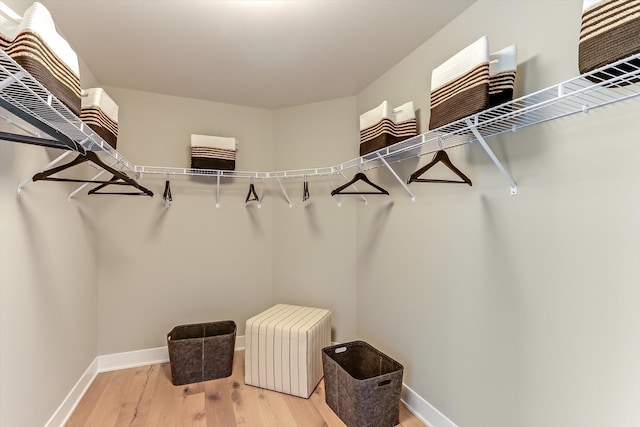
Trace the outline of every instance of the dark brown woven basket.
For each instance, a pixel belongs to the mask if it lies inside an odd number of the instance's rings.
[[[324,348],[322,352],[325,387],[325,399],[328,405],[348,427],[392,427],[399,424],[399,413],[400,397],[402,386],[403,366],[362,340],[346,343]]]
[[[167,336],[167,341],[169,352],[172,381],[173,385],[180,385],[227,377],[231,375],[232,371],[236,331],[236,324],[231,320],[206,323],[175,326]]]
[[[613,9],[614,14],[610,16],[611,11],[607,8],[609,4],[605,3],[583,13],[581,28],[581,33],[588,35],[599,29],[600,32],[591,37],[581,36],[579,43],[578,58],[579,73],[584,74],[640,52],[640,18],[631,18],[631,7],[621,7]],[[614,78],[634,69],[640,65],[640,61],[633,60],[630,69],[624,65],[617,67],[606,68],[600,72],[586,78],[597,83]],[[633,79],[610,86],[615,87],[638,82],[638,79]],[[602,22],[609,22],[608,26],[601,28]],[[605,16],[609,21],[604,21]]]

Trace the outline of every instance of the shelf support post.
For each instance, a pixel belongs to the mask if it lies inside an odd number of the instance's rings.
[[[516,195],[518,190],[515,182],[500,162],[477,129],[477,128],[470,119],[466,119],[465,121],[471,131],[477,140],[499,170],[505,178],[510,186],[511,195]]]
[[[288,203],[290,209],[291,207],[292,209],[292,204],[290,199],[279,177],[276,177],[276,179]]]
[[[257,207],[260,208],[262,207],[263,194],[264,190],[264,182],[265,178],[261,179],[261,186],[260,193],[258,199],[258,203]]]
[[[334,172],[331,176],[332,187],[336,187],[335,180],[335,172],[332,167],[332,172]],[[336,196],[337,202],[337,206],[340,207],[342,206],[341,201],[341,197],[338,193]]]
[[[383,156],[378,152],[377,151],[377,155],[381,161],[385,166],[392,174],[409,194],[411,198],[411,202],[415,202],[416,199],[414,194],[409,188],[403,180],[399,177],[395,171],[389,164]]]
[[[71,201],[72,196],[73,197],[79,192],[90,184],[90,182],[86,182],[88,183],[85,183],[81,186],[71,193],[70,193],[68,197],[68,201]],[[105,170],[102,170],[92,178],[91,177],[91,181],[94,181],[99,178],[102,174],[106,172]]]
[[[219,202],[220,184],[220,174],[218,174],[217,177],[216,197],[216,208],[219,208],[220,206]]]

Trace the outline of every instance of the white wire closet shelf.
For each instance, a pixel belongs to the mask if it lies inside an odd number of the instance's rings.
[[[40,129],[44,128],[47,136],[55,138],[35,142],[45,145],[81,153],[92,151],[111,159],[111,164],[125,173],[199,176],[208,176],[222,178],[264,179],[299,178],[338,175],[349,169],[369,170],[407,159],[474,142],[480,142],[510,183],[515,195],[515,186],[486,144],[484,139],[521,128],[593,109],[640,95],[640,53],[606,66],[476,114],[376,151],[333,166],[292,170],[258,172],[134,165],[102,139],[52,95],[39,83],[2,51],[0,55],[0,106]],[[35,135],[36,139],[43,139],[41,135]]]
[[[0,49],[0,106],[11,115],[0,114],[4,120],[22,129],[27,135],[24,141],[18,141],[78,152],[79,153],[94,152],[107,162],[124,173],[135,173],[135,165],[128,160],[105,141],[34,78],[4,52]],[[23,126],[24,122],[31,126]],[[4,138],[8,135],[3,133]]]
[[[335,175],[343,171],[354,168],[365,170],[385,166],[383,159],[391,163],[474,142],[508,132],[512,132],[521,128],[593,109],[640,95],[640,53],[601,68],[465,118],[354,159],[329,167],[263,172],[224,171],[146,166],[136,166],[136,172],[152,174],[198,175],[247,178],[300,178]]]

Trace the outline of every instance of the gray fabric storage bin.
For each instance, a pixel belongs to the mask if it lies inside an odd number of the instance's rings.
[[[347,343],[324,348],[322,352],[325,387],[325,400],[328,405],[348,427],[392,427],[399,424],[399,410],[403,371],[402,365],[379,351],[364,341],[354,341]]]
[[[172,382],[175,385],[180,385],[216,379],[230,376],[232,372],[233,358],[235,345],[236,325],[232,320],[206,323],[175,326],[167,335]]]

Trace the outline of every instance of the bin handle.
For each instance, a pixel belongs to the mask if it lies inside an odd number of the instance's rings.
[[[347,347],[345,346],[337,348],[335,350],[336,355],[337,354],[342,353],[347,351]]]
[[[391,380],[389,379],[382,381],[378,383],[378,387],[381,387],[387,385],[391,383]]]

